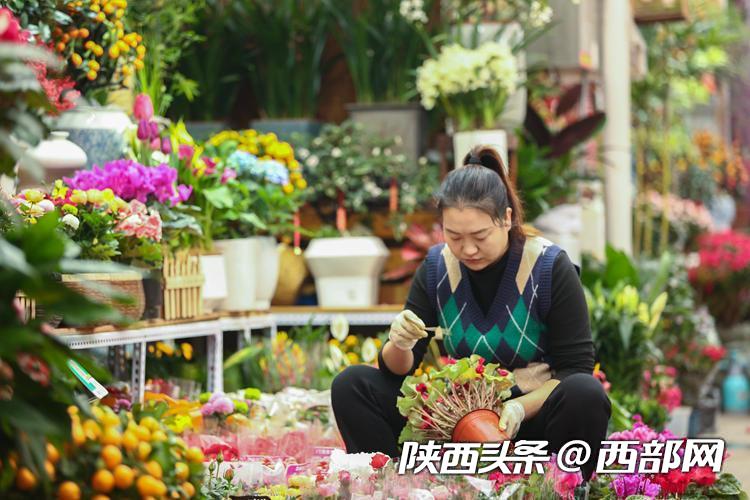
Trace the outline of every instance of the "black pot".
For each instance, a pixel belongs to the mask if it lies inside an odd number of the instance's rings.
[[[143,286],[145,298],[145,309],[142,318],[144,320],[161,318],[162,316],[163,297],[162,282],[161,277],[150,276],[143,278]]]

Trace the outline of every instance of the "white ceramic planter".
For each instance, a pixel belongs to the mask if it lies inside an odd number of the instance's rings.
[[[261,310],[265,310],[269,308],[277,287],[279,272],[279,266],[280,258],[276,238],[269,236],[265,237],[258,237],[252,238],[257,241],[257,263],[255,301],[255,309]]]
[[[123,158],[126,146],[125,130],[134,126],[126,113],[120,108],[113,106],[106,107],[79,105],[77,107],[61,114],[55,121],[54,129],[69,132],[69,140],[82,148],[86,153],[89,167],[95,164],[100,166],[109,161]]]
[[[488,145],[493,147],[499,152],[506,170],[508,172],[508,146],[507,133],[505,130],[498,129],[494,130],[479,130],[459,132],[454,132],[453,137],[454,163],[455,168],[459,168],[463,166],[463,158],[474,146],[481,145]]]
[[[227,297],[223,302],[223,309],[230,311],[244,311],[256,309],[256,297],[258,266],[258,241],[254,238],[243,238],[241,239],[219,240],[214,242],[215,247],[222,252],[225,260],[226,272]]]
[[[205,311],[211,311],[218,310],[228,295],[227,284],[225,261],[224,255],[219,254],[213,255],[200,255],[201,269],[205,279],[202,291],[202,295]]]
[[[77,170],[85,168],[87,164],[87,156],[84,150],[76,144],[68,139],[68,132],[60,131],[52,131],[49,137],[25,153],[20,160],[18,166],[21,179],[30,178],[29,171],[33,167],[32,162],[43,169],[43,179],[48,183],[66,176],[70,176]],[[26,180],[21,180],[22,185],[28,184]]]
[[[387,249],[381,239],[374,237],[351,237],[349,238],[324,238],[312,240],[305,253],[306,260],[315,280],[319,306],[326,307],[367,307],[377,304],[380,275],[388,253]]]

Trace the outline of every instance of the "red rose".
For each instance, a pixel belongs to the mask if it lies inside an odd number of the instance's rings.
[[[381,469],[387,465],[390,460],[390,457],[382,453],[377,452],[372,458],[370,464],[373,469],[377,470]]]

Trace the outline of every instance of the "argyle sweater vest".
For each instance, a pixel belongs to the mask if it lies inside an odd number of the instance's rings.
[[[435,304],[439,324],[443,331],[445,349],[454,358],[468,357],[472,354],[481,355],[488,362],[498,363],[503,367],[514,369],[544,358],[546,344],[544,319],[550,307],[552,271],[555,260],[561,249],[544,238],[528,237],[525,241],[511,243],[507,265],[490,308],[486,316],[473,296],[467,269],[450,251],[447,245],[436,245],[429,250],[427,260],[427,289],[431,302]]]

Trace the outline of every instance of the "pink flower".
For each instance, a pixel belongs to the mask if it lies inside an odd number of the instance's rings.
[[[137,200],[132,200],[123,215],[124,217],[115,228],[116,231],[126,235],[138,238],[145,238],[153,240],[157,242],[161,241],[162,235],[162,222],[158,212],[154,210],[148,210],[144,204]]]
[[[225,184],[230,180],[237,178],[237,172],[234,170],[230,168],[226,168],[223,172],[220,180],[221,184]]]
[[[183,161],[192,159],[194,155],[195,151],[193,146],[182,144],[178,148],[178,158]]]
[[[567,500],[572,499],[575,488],[583,482],[583,479],[580,471],[574,472],[567,472],[563,471],[557,467],[556,459],[553,454],[549,462],[546,474],[546,479],[553,481],[554,490],[560,497]]]
[[[11,11],[7,8],[0,8],[0,41],[22,43],[26,42],[26,38],[20,28],[20,24]]]
[[[172,147],[171,140],[167,137],[162,138],[161,150],[163,154],[168,155],[172,153]]]
[[[149,121],[154,115],[153,104],[150,97],[146,94],[139,94],[135,99],[133,110],[134,117],[138,120],[144,120]]]
[[[50,381],[50,369],[46,362],[38,356],[22,352],[19,352],[16,357],[19,368],[32,380],[45,387],[49,385]]]

